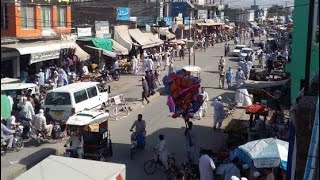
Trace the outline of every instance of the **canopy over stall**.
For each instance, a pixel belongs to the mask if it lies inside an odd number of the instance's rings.
[[[129,53],[128,49],[123,46],[113,39],[111,39],[113,43],[112,50],[113,48],[113,51],[120,55],[128,55]]]
[[[162,28],[164,27],[160,28],[159,27],[158,31],[160,35],[166,36],[166,39],[171,39],[175,38],[175,34],[172,34],[169,30],[169,28]]]
[[[258,89],[269,88],[273,87],[280,86],[287,84],[289,81],[289,79],[285,80],[277,81],[259,81],[247,80],[237,89]]]
[[[76,49],[75,53],[81,61],[84,61],[90,58],[90,55],[81,49],[76,43],[72,41],[67,41],[54,40],[50,41],[44,41],[29,43],[23,43],[13,44],[1,45],[1,47],[4,47],[14,49],[18,51],[20,55],[24,55],[31,54],[29,64],[31,64],[48,60],[54,59],[58,59],[60,56],[60,50],[64,49],[65,48],[74,48]]]
[[[101,180],[126,180],[126,168],[124,164],[111,163],[98,161],[88,160],[73,158],[58,156],[51,155],[15,179],[18,180],[26,180],[37,179],[46,180],[69,179],[86,180],[90,179]]]
[[[129,52],[132,48],[132,45],[133,43],[128,30],[128,26],[126,25],[122,25],[120,26],[115,26],[114,29],[114,40],[116,41],[123,46],[128,49]]]
[[[224,23],[213,22],[215,21],[211,19],[206,19],[204,20],[199,20],[195,23],[199,26],[215,26],[224,25]]]
[[[152,42],[158,45],[160,45],[164,43],[164,42],[153,34],[151,33],[144,33]]]
[[[129,33],[132,38],[142,46],[142,50],[143,49],[154,47],[158,45],[158,44],[153,42],[153,41],[149,40],[151,39],[143,33],[138,29],[129,29]]]

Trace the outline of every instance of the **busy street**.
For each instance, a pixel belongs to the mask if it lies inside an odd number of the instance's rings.
[[[309,4],[302,4],[296,0],[286,1],[282,4],[265,4],[261,1],[244,2],[240,6],[237,2],[191,1],[168,1],[114,0],[83,2],[46,2],[38,4],[24,2],[12,3],[2,3],[1,62],[1,180],[52,180],[56,179],[135,180],[286,180],[305,179],[316,180],[318,156],[319,112],[319,25],[315,19],[318,15],[318,2],[310,0]],[[7,17],[11,15],[21,18],[21,25]],[[41,23],[36,23],[35,19],[40,19]]]

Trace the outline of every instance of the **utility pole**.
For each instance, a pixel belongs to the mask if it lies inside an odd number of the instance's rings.
[[[189,41],[191,41],[191,26],[192,12],[192,8],[190,8],[189,13]],[[191,46],[189,42],[188,46],[189,50],[189,66],[191,63]]]

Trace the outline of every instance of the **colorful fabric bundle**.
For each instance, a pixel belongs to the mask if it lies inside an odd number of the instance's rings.
[[[173,112],[172,118],[179,117],[181,114],[186,121],[189,119],[189,115],[197,112],[200,108],[203,102],[203,98],[199,93],[200,84],[201,82],[199,78],[192,76],[187,72],[182,70],[164,77],[163,80],[165,88],[165,91],[168,95],[168,100],[167,105],[169,106],[170,112]]]

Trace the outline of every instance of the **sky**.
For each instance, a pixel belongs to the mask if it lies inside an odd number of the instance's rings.
[[[285,6],[286,4],[285,2],[288,1],[287,4],[288,6],[293,6],[294,4],[294,0],[256,0],[256,4],[263,8],[266,7],[266,8],[270,7],[274,4],[281,5]],[[222,0],[222,3],[225,4],[229,4],[229,7],[249,7],[254,4],[254,0]],[[219,0],[214,1],[218,3],[221,1]]]

